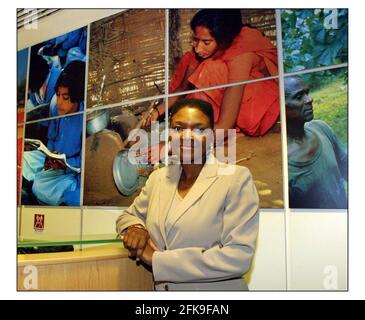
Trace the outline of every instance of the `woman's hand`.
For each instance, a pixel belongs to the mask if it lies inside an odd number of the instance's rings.
[[[147,243],[144,250],[143,251],[138,257],[139,258],[145,263],[150,266],[152,265],[152,257],[155,251],[159,251],[156,245],[151,238],[150,238]]]
[[[147,244],[148,238],[149,240],[149,235],[148,231],[144,228],[137,227],[136,225],[131,225],[133,226],[128,227],[126,233],[123,238],[124,245],[126,249],[128,249],[129,253],[129,257],[133,258],[141,255]]]
[[[160,115],[159,111],[156,108],[158,107],[154,108],[149,112],[149,113],[148,117],[142,122],[141,127],[142,128],[147,128],[151,126],[152,121],[157,121]],[[146,112],[142,113],[142,117],[146,114],[144,113]]]

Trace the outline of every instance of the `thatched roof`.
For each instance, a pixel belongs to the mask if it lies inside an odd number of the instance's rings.
[[[95,22],[91,25],[90,36],[89,65],[88,94],[87,106],[91,107],[97,103],[102,79],[106,74],[104,90],[102,95],[101,104],[104,105],[156,95],[158,91],[154,82],[164,91],[164,39],[165,35],[164,27],[165,15],[164,10],[152,10],[132,9]]]

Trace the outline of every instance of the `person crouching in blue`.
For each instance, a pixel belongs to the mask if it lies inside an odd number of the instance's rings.
[[[54,159],[47,156],[41,151],[37,150],[29,151],[25,150],[23,161],[23,177],[26,181],[26,183],[33,182],[32,189],[32,193],[40,204],[76,206],[80,206],[80,174],[73,170],[67,167],[65,163],[61,160]],[[71,167],[81,168],[82,127],[83,119],[83,114],[77,114],[79,115],[56,118],[48,121],[47,148],[54,153],[65,154],[67,162]],[[50,117],[66,115],[84,110],[85,63],[81,61],[73,61],[63,70],[55,86],[55,90],[57,97],[57,105],[50,112]]]
[[[31,115],[30,112],[37,108],[40,105],[44,104],[48,104],[53,105],[54,103],[55,86],[62,70],[60,69],[48,64],[46,60],[41,56],[37,54],[31,54],[30,67],[28,83],[28,97],[26,107],[27,116],[27,120],[34,120],[41,117],[49,117],[48,112],[38,115]]]

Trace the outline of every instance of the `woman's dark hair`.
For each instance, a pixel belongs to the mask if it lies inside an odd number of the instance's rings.
[[[64,87],[68,88],[71,101],[73,103],[77,102],[78,103],[84,101],[85,79],[85,62],[76,60],[69,63],[64,69],[61,73],[56,83],[55,88],[56,94],[59,87]]]
[[[49,73],[49,68],[48,64],[45,59],[44,59],[40,56],[37,54],[32,54],[30,63],[29,78],[29,82],[28,86],[31,92],[35,92],[41,88]]]
[[[213,108],[211,104],[205,101],[197,99],[179,99],[172,107],[170,113],[170,118],[175,114],[181,109],[185,107],[195,108],[199,110],[208,117],[210,124],[210,128],[213,129],[214,127],[214,115]]]
[[[207,28],[210,32],[217,42],[220,49],[227,49],[231,44],[234,38],[239,34],[242,27],[243,26],[242,21],[241,13],[239,9],[202,9],[197,12],[192,19],[190,23],[191,29],[194,31],[196,27],[203,26]]]

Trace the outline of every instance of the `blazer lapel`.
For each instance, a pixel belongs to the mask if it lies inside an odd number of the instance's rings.
[[[184,213],[205,193],[210,186],[217,178],[217,169],[218,165],[216,160],[215,160],[206,163],[203,168],[194,184],[188,193],[180,204],[175,212],[167,212],[169,211],[178,184],[179,178],[177,180],[174,189],[170,188],[169,193],[169,204],[166,208],[166,211],[164,213],[164,220],[162,226],[165,230],[165,219],[167,214],[172,215],[168,217],[171,222],[171,229],[165,231],[167,239],[168,235],[172,228]]]
[[[161,187],[159,195],[159,206],[160,208],[158,217],[158,221],[161,234],[166,245],[167,245],[167,239],[165,227],[165,223],[166,215],[172,203],[178,184],[181,172],[181,165],[169,165],[166,172],[167,172],[165,177],[161,177],[162,181],[161,182]]]

